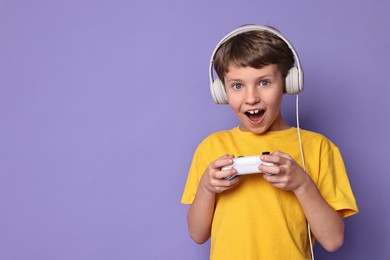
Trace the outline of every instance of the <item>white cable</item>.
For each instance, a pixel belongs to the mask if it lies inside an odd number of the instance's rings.
[[[306,172],[306,168],[305,163],[303,149],[300,132],[299,117],[299,95],[296,95],[296,119],[298,138],[301,156],[302,164],[302,166],[305,172]],[[311,259],[314,260],[314,256],[313,245],[312,241],[310,224],[308,223],[307,227],[308,231],[308,237],[310,246],[311,254]]]
[[[304,157],[302,144],[300,132],[299,115],[299,95],[296,95],[296,120],[298,135],[299,144],[301,156],[302,164],[304,170],[306,171],[306,169]]]

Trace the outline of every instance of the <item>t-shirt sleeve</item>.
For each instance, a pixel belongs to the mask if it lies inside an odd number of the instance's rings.
[[[349,180],[346,171],[343,159],[339,150],[333,143],[325,143],[322,148],[322,153],[320,163],[320,176],[318,186],[321,193],[330,206],[334,208],[337,211],[341,213],[344,218],[356,214],[358,210],[357,204],[351,188]]]
[[[201,146],[198,146],[193,157],[192,161],[188,175],[187,180],[182,197],[181,202],[183,204],[192,204],[196,194],[198,185],[201,177],[207,166],[207,164],[202,158]]]

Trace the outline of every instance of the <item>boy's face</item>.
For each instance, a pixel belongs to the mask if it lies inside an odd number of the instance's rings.
[[[257,134],[261,134],[267,131],[283,130],[289,127],[282,117],[281,112],[281,106],[284,93],[284,79],[277,65],[267,65],[260,69],[256,69],[251,67],[240,67],[230,64],[228,68],[228,73],[225,74],[224,83],[229,103],[230,106],[238,118],[241,122],[240,130],[245,131],[249,131]]]

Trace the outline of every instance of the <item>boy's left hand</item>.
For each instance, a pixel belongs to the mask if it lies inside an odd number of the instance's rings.
[[[271,184],[276,187],[285,190],[289,190],[295,192],[307,182],[309,177],[308,175],[301,167],[289,154],[283,153],[279,151],[276,151],[269,155],[262,155],[261,160],[265,162],[270,162],[274,164],[273,166],[260,165],[259,168],[262,172],[266,172],[273,175],[268,175],[264,174],[263,178]]]

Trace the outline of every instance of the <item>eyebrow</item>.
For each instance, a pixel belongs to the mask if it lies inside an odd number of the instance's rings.
[[[273,78],[271,79],[275,78],[275,75],[271,74],[266,74],[258,77],[256,77],[256,81],[263,80],[261,79],[268,78]],[[243,81],[242,79],[236,78],[238,79],[232,78],[231,79],[225,76],[225,81],[230,82],[234,82],[238,81],[239,82]]]

